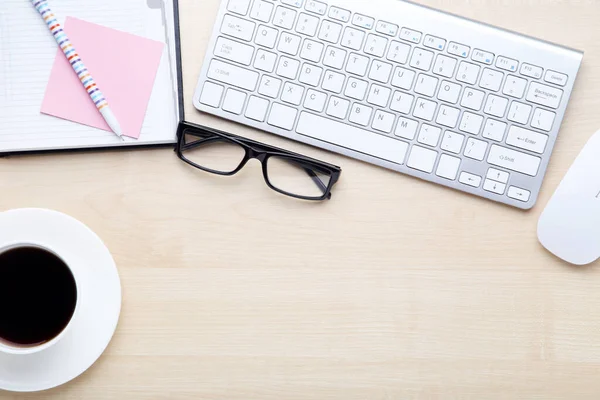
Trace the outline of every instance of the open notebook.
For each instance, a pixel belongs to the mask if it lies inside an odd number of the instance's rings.
[[[57,45],[30,0],[2,0],[0,11],[0,154],[31,151],[166,144],[175,142],[177,125],[181,117],[179,51],[177,0],[53,0],[50,4],[63,23],[67,16],[73,17],[165,43],[165,45],[139,139],[127,139],[124,143],[112,133],[40,113],[42,103],[57,51]]]

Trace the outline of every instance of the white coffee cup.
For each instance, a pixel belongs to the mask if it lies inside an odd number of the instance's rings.
[[[11,343],[0,337],[0,353],[15,355],[28,355],[38,353],[55,346],[70,330],[80,311],[80,299],[81,295],[80,288],[80,280],[76,271],[70,267],[69,262],[56,251],[46,244],[31,242],[17,242],[4,245],[0,249],[0,255],[10,250],[21,248],[37,248],[45,251],[53,255],[62,261],[69,269],[74,278],[77,296],[74,310],[69,321],[59,334],[53,337],[53,338],[38,345],[20,345]],[[0,276],[2,272],[2,267],[0,264]]]

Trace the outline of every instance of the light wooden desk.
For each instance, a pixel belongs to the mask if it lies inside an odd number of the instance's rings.
[[[36,396],[0,394],[1,399],[208,399],[237,400],[340,399],[345,400],[416,399],[599,399],[600,389],[600,265],[575,269],[551,257],[538,244],[535,233],[538,216],[565,172],[589,136],[600,127],[600,43],[597,37],[598,3],[592,0],[573,2],[553,0],[438,0],[426,2],[432,6],[585,50],[585,60],[537,207],[530,212],[518,211],[353,160],[203,116],[193,110],[191,98],[219,0],[181,0],[186,97],[190,119],[226,129],[336,163],[345,170],[330,203],[308,204],[279,196],[265,186],[256,163],[234,178],[214,177],[188,168],[168,149],[112,153],[70,154],[0,159],[0,210],[23,207],[44,207],[63,211],[83,221],[102,236],[115,258],[123,281],[124,306],[117,334],[103,357],[86,374],[66,386]]]

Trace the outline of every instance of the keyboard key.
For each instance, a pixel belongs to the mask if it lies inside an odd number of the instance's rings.
[[[293,28],[297,13],[295,10],[286,7],[278,6],[275,12],[275,15],[273,21],[273,25],[289,30]]]
[[[442,150],[458,154],[461,152],[465,137],[464,135],[450,131],[446,131],[443,136],[442,142],[440,146]]]
[[[444,154],[442,154],[436,171],[436,175],[450,180],[454,180],[456,179],[461,162],[461,158],[454,157]]]
[[[255,0],[254,4],[250,13],[250,17],[257,20],[264,22],[268,22],[270,21],[274,6],[272,2],[260,0]]]
[[[284,86],[283,91],[281,96],[281,100],[286,103],[292,104],[297,106],[301,104],[303,93],[304,95],[304,87],[294,84],[290,82],[286,82]]]
[[[387,59],[401,64],[405,64],[408,60],[408,58],[411,48],[410,46],[400,42],[396,41],[392,41],[387,55]]]
[[[418,44],[420,42],[422,35],[422,33],[408,28],[402,28],[400,32],[400,39],[414,43]]]
[[[254,52],[254,47],[240,43],[220,36],[217,40],[214,51],[215,56],[216,56],[245,65],[250,65]]]
[[[563,87],[567,84],[568,78],[569,77],[565,74],[550,70],[547,70],[545,76],[544,75],[544,80],[549,83],[555,84]]]
[[[419,98],[416,103],[415,108],[413,112],[413,115],[418,118],[423,120],[432,121],[434,116],[437,105],[435,102]]]
[[[266,50],[259,49],[254,63],[254,67],[259,70],[264,71],[271,73],[274,70],[277,58],[277,55],[273,53],[265,51]]]
[[[409,147],[405,142],[378,134],[349,125],[343,122],[338,122],[308,113],[302,112],[298,123],[297,130],[298,133],[315,139],[330,143],[398,164],[403,164]]]
[[[511,198],[524,202],[530,201],[529,200],[531,193],[531,192],[527,190],[513,186],[512,186],[510,187],[509,187],[507,195]]]
[[[503,195],[506,189],[506,185],[489,179],[486,179],[484,182],[483,189],[489,192],[491,192],[499,195]]]
[[[496,67],[497,67],[501,69],[513,72],[516,72],[518,69],[519,62],[516,60],[501,56],[499,56],[496,62]]]
[[[487,148],[487,142],[479,140],[472,138],[468,138],[465,148],[464,153],[466,157],[481,161],[484,159]]]
[[[282,56],[280,59],[276,74],[289,79],[295,80],[296,78],[300,64],[300,62],[294,59]]]
[[[370,103],[376,105],[380,107],[386,107],[389,100],[391,94],[391,90],[389,88],[374,84],[371,87],[367,100]]]
[[[325,55],[323,60],[323,64],[332,68],[341,69],[345,61],[347,52],[344,50],[329,46],[326,50]]]
[[[539,108],[537,108],[534,113],[531,123],[531,127],[543,130],[549,133],[552,129],[556,115],[554,112],[549,111]]]
[[[344,94],[348,97],[362,101],[365,97],[368,87],[368,82],[360,80],[350,77]]]
[[[387,47],[388,39],[374,34],[368,34],[366,44],[364,50],[365,53],[372,55],[376,57],[383,57],[384,54]]]
[[[461,57],[465,58],[469,56],[468,55],[470,51],[470,47],[459,43],[454,42],[450,42],[449,46],[448,47],[448,53]]]
[[[507,124],[503,122],[492,119],[488,119],[484,127],[482,134],[483,137],[489,139],[499,142],[503,141],[507,126]]]
[[[509,149],[496,145],[492,145],[487,160],[488,163],[502,168],[532,176],[536,176],[538,172],[541,161],[539,157],[532,156],[521,152]]]
[[[435,36],[430,35],[426,35],[423,44],[426,47],[432,48],[438,50],[442,50],[444,49],[446,44],[446,40]]]
[[[261,79],[260,83],[258,87],[258,93],[265,96],[273,98],[278,98],[282,82],[281,80],[267,75],[263,75]]]
[[[484,113],[492,115],[502,119],[505,113],[509,103],[508,99],[501,97],[493,95],[489,95],[484,108]]]
[[[322,85],[322,87],[324,90],[336,93],[341,93],[344,86],[346,76],[344,75],[330,70],[326,71]]]
[[[299,80],[300,82],[314,87],[318,87],[323,71],[323,69],[317,66],[312,65],[308,64],[304,64],[301,70]]]
[[[282,3],[288,5],[299,8],[302,7],[303,4],[303,0],[281,0]]]
[[[426,124],[422,124],[417,140],[418,142],[432,147],[436,147],[439,141],[441,133],[441,129],[437,127]]]
[[[199,102],[206,105],[210,106],[214,108],[218,108],[220,104],[224,89],[223,86],[210,82],[205,82],[203,88]]]
[[[548,135],[539,133],[516,126],[511,126],[507,137],[506,142],[509,145],[540,154],[544,153],[548,139]]]
[[[441,105],[437,116],[436,123],[450,128],[454,128],[458,121],[460,114],[460,110],[455,108],[450,107],[445,105]]]
[[[346,66],[346,71],[352,74],[363,76],[365,75],[368,69],[370,60],[368,57],[354,53],[351,53],[348,62]]]
[[[222,107],[222,109],[228,112],[239,115],[243,110],[244,104],[247,96],[246,93],[236,90],[230,88],[227,91]]]
[[[300,55],[301,58],[317,63],[320,61],[323,52],[324,46],[323,44],[309,39],[305,39],[302,48]]]
[[[395,133],[396,136],[404,138],[409,140],[413,140],[415,138],[417,130],[419,123],[413,120],[401,117],[400,117],[396,126]]]
[[[279,43],[277,48],[280,52],[294,56],[298,53],[302,39],[299,36],[287,33],[288,32],[283,32],[280,37]]]
[[[473,135],[478,135],[480,130],[483,123],[483,117],[479,115],[468,112],[464,112],[459,127],[461,131],[469,133]]]
[[[493,91],[499,91],[504,77],[504,75],[502,72],[493,70],[489,68],[485,68],[483,71],[479,86],[485,89]]]
[[[414,81],[416,75],[414,71],[406,69],[399,67],[397,67],[394,72],[391,84],[396,87],[406,90],[410,90]]]
[[[373,110],[372,108],[361,104],[355,103],[352,107],[350,112],[349,121],[366,127],[369,123]]]
[[[432,61],[433,61],[434,53],[417,47],[413,53],[410,63],[410,66],[424,71],[428,71],[431,67]]]
[[[323,93],[316,91],[312,89],[309,89],[305,98],[304,107],[306,108],[321,113],[324,109],[327,98],[327,95]]]
[[[322,40],[327,42],[334,43],[334,44],[338,42],[340,38],[342,30],[342,25],[329,21],[325,20],[322,24],[319,33],[318,37]]]
[[[278,103],[273,103],[273,105],[267,123],[274,126],[287,130],[291,130],[293,129],[296,118],[298,112],[296,108],[289,107]]]
[[[345,119],[349,108],[350,102],[344,99],[332,96],[329,101],[326,113],[331,116],[337,118],[341,119]]]
[[[252,0],[229,0],[227,8],[227,10],[233,13],[234,13],[242,15],[246,15],[248,11],[251,1]]]
[[[408,167],[424,172],[429,173],[433,172],[434,166],[437,158],[438,152],[431,150],[418,146],[414,145],[411,150],[407,163]]]
[[[315,36],[319,25],[320,20],[316,17],[302,12],[299,16],[298,21],[296,27],[296,32],[304,35],[311,36]]]
[[[258,81],[259,75],[257,72],[248,70],[243,68],[219,61],[215,59],[211,61],[208,71],[208,77],[217,81],[241,88],[250,91],[254,91],[255,88]]]
[[[456,78],[458,81],[463,82],[469,84],[476,84],[477,80],[481,68],[477,65],[463,61],[462,61],[459,66],[458,72]]]
[[[532,108],[530,105],[517,102],[512,102],[511,106],[509,110],[507,118],[508,120],[522,124],[527,124]]]
[[[494,54],[490,52],[478,49],[474,49],[471,59],[474,61],[490,65],[493,63],[494,58]]]
[[[370,69],[369,78],[375,81],[382,83],[388,83],[392,70],[392,65],[387,63],[382,62],[377,60],[374,60]]]
[[[393,114],[379,110],[377,110],[374,117],[372,127],[375,130],[380,131],[386,133],[391,133],[395,119],[394,114]]]
[[[255,43],[261,46],[270,48],[274,48],[277,40],[278,35],[278,31],[276,29],[264,26],[265,25],[260,25],[255,39]]]
[[[422,74],[420,74],[417,80],[414,91],[419,94],[425,95],[426,96],[433,97],[435,94],[439,80],[437,78]]]
[[[269,104],[269,101],[255,96],[251,96],[248,103],[246,110],[245,116],[250,119],[262,122],[266,119],[265,118]]]
[[[509,173],[495,169],[496,168],[490,168],[487,173],[486,178],[494,181],[506,184],[508,182],[509,178]]]
[[[480,176],[466,172],[461,172],[461,174],[459,178],[459,182],[466,185],[477,188],[480,186],[482,178]]]
[[[532,82],[529,88],[526,99],[533,103],[552,108],[558,108],[562,99],[563,91],[559,89],[545,85],[540,84],[536,82]]]
[[[379,33],[393,37],[394,37],[398,34],[399,26],[395,24],[384,21],[378,21],[376,25],[376,31]]]
[[[353,18],[352,23],[352,24],[359,27],[367,29],[372,29],[374,25],[375,21],[373,18],[360,14],[356,13]]]
[[[504,86],[503,93],[507,95],[512,97],[519,98],[523,97],[527,84],[527,80],[511,75],[510,74],[507,78]]]
[[[461,106],[474,110],[478,111],[481,109],[485,95],[485,92],[470,88],[466,88],[463,95],[461,102]]]
[[[396,91],[393,95],[392,100],[390,106],[389,106],[391,110],[399,112],[403,114],[410,114],[411,109],[414,101],[414,96],[400,91]]]
[[[327,4],[324,3],[319,1],[313,0],[308,0],[306,3],[305,9],[310,12],[312,12],[321,15],[325,15],[327,8]]]
[[[343,22],[349,22],[351,14],[351,12],[347,10],[336,7],[331,7],[330,9],[329,16],[330,18]]]
[[[438,95],[438,99],[455,104],[457,103],[459,98],[462,87],[460,85],[450,82],[446,81],[442,81]]]
[[[543,68],[533,65],[525,63],[523,64],[522,64],[520,72],[522,75],[537,79],[541,78],[543,73]]]
[[[221,27],[221,33],[246,41],[250,42],[253,36],[256,24],[250,21],[245,20],[240,18],[229,15],[225,15]]]
[[[344,34],[341,43],[342,46],[355,50],[359,50],[362,48],[363,42],[365,38],[365,32],[355,28],[347,27],[344,32]]]
[[[434,74],[443,76],[448,78],[452,78],[456,69],[457,61],[456,59],[439,54],[436,59],[433,69]]]

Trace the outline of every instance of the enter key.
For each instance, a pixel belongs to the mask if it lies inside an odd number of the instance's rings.
[[[509,145],[540,154],[544,153],[548,139],[547,135],[525,129],[515,126],[511,126],[507,137],[506,142]]]

